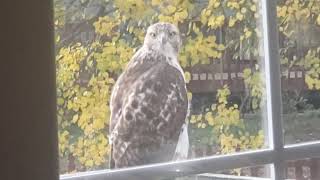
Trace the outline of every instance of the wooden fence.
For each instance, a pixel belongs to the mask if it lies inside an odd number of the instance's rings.
[[[220,64],[222,63],[203,65],[195,65],[194,67],[187,69],[191,74],[191,79],[188,85],[189,90],[194,93],[202,93],[215,92],[219,89],[226,85],[230,88],[231,92],[236,93],[245,92],[245,86],[243,76],[243,70],[247,68],[254,69],[255,64],[252,63],[252,60],[240,60],[235,63]],[[305,83],[305,71],[302,67],[295,66],[286,71],[282,71],[281,85],[283,91],[294,90],[298,91],[307,90],[307,87]]]

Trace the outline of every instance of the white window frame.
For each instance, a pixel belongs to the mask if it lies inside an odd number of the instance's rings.
[[[106,170],[92,171],[67,175],[61,175],[59,179],[64,180],[136,180],[173,177],[199,174],[221,170],[268,164],[271,164],[271,179],[276,180],[280,180],[284,179],[285,161],[316,157],[320,157],[320,142],[313,142],[284,146],[282,122],[281,113],[282,113],[281,90],[281,79],[278,48],[278,36],[276,12],[277,0],[262,0],[262,14],[263,34],[265,65],[267,104],[268,137],[267,138],[269,146],[268,149],[258,150],[232,154],[207,157],[177,162],[172,162],[114,170]]]

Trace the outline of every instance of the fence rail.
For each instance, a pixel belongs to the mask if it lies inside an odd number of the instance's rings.
[[[188,87],[192,93],[200,93],[215,92],[219,89],[223,87],[223,85],[227,84],[232,92],[237,93],[245,91],[245,87],[243,75],[243,70],[248,68],[250,69],[254,69],[253,64],[240,62],[239,63],[219,64],[199,65],[195,65],[194,67],[187,69],[191,75],[191,79]],[[286,71],[282,71],[281,76],[281,87],[283,91],[294,90],[302,91],[303,90],[308,90],[305,81],[305,69],[298,67],[292,67]]]

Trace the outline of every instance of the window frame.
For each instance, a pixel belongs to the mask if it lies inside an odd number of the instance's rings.
[[[278,35],[276,13],[277,0],[262,0],[262,11],[263,37],[265,65],[266,92],[267,98],[267,112],[268,148],[266,149],[230,154],[226,155],[212,156],[176,162],[170,162],[122,169],[114,170],[104,170],[84,172],[67,175],[61,175],[59,180],[98,180],[102,179],[107,180],[134,180],[182,176],[198,174],[217,171],[221,170],[268,164],[271,164],[270,178],[274,180],[280,180],[284,179],[284,169],[285,161],[291,160],[295,160],[314,157],[320,157],[320,141],[289,145],[284,145],[284,138],[282,124],[281,82],[280,65],[278,49]]]

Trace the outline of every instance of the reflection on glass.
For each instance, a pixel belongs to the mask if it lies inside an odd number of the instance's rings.
[[[280,55],[282,79],[283,111],[283,115],[285,134],[285,143],[288,144],[311,141],[320,139],[320,122],[318,109],[320,106],[319,102],[320,93],[319,95],[320,83],[319,77],[320,49],[320,40],[319,36],[320,30],[320,18],[319,14],[320,10],[320,6],[319,2],[312,0],[305,1],[287,0],[278,0],[277,14],[278,18]]]
[[[150,25],[160,21],[173,23],[180,29],[182,44],[178,59],[181,66],[187,83],[188,95],[191,105],[188,130],[189,138],[189,158],[194,158],[263,148],[267,146],[265,130],[267,126],[264,122],[266,118],[265,111],[265,93],[262,39],[260,4],[258,0],[232,0],[228,1],[216,0],[172,0],[168,1],[150,0],[125,1],[121,0],[106,1],[96,0],[70,1],[62,0],[55,0],[56,59],[57,75],[57,91],[59,134],[60,172],[65,173],[94,170],[108,168],[111,149],[109,138],[110,102],[112,88],[132,57],[142,45],[147,29]]]

